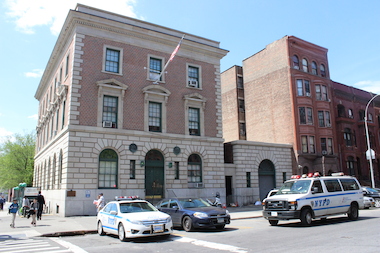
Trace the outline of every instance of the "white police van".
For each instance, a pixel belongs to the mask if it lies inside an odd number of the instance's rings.
[[[309,226],[313,219],[321,219],[332,215],[343,214],[347,214],[349,219],[353,220],[357,220],[359,216],[359,209],[364,209],[363,198],[363,193],[360,185],[355,177],[345,176],[341,173],[335,173],[331,176],[325,176],[321,177],[318,173],[300,176],[292,176],[292,179],[285,182],[275,195],[267,198],[263,201],[263,215],[273,227],[281,220],[300,219],[303,225]]]

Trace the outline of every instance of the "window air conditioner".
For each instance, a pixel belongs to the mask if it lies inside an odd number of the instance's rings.
[[[310,97],[311,95],[311,93],[307,92],[306,91],[306,96]]]
[[[203,187],[203,183],[195,183],[195,188],[202,188]]]
[[[110,121],[103,121],[103,127],[106,128],[112,128],[112,122]]]
[[[198,81],[196,80],[189,80],[188,82],[188,86],[193,87],[198,87]]]
[[[328,123],[327,122],[326,127],[331,127],[331,125],[332,124]]]

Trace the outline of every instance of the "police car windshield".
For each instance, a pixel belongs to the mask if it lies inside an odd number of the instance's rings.
[[[311,184],[311,180],[295,180],[293,181],[288,181],[284,183],[284,184],[279,190],[276,194],[276,195],[287,194],[296,194],[307,193],[309,189]]]

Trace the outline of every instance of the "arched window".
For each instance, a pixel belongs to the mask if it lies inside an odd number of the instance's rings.
[[[189,156],[188,161],[188,182],[191,183],[201,183],[202,181],[202,162],[200,156],[196,154],[193,154]]]
[[[320,72],[322,77],[326,77],[326,72],[325,67],[322,63],[320,66]]]
[[[56,154],[54,154],[52,168],[52,187],[50,188],[55,189],[56,189],[56,168],[57,170],[56,163]]]
[[[298,56],[294,55],[292,58],[293,62],[293,68],[295,69],[299,69],[299,60]]]
[[[302,62],[303,70],[304,72],[308,72],[308,61],[304,58],[303,57]]]
[[[353,110],[352,109],[348,109],[348,117],[352,119],[353,118],[354,118]]]
[[[368,122],[373,122],[373,115],[370,113],[368,113]]]
[[[352,133],[350,128],[345,128],[344,131],[344,138],[346,146],[352,146],[353,142]]]
[[[345,117],[346,115],[345,108],[344,106],[339,104],[338,106],[337,104],[338,116],[339,117]]]
[[[354,163],[354,158],[351,156],[350,155],[347,159],[347,168],[349,175],[354,176],[355,176]]]
[[[98,187],[101,188],[117,188],[118,174],[118,156],[116,152],[114,150],[110,149],[105,149],[100,153],[99,158],[99,166],[98,183]]]
[[[316,62],[313,61],[312,64],[312,74],[317,75],[318,73],[317,69],[317,65]]]
[[[60,152],[59,156],[58,171],[58,189],[61,189],[62,179],[63,162],[63,153],[61,149]]]
[[[365,111],[363,110],[359,110],[359,119],[360,121],[364,121],[365,117]]]

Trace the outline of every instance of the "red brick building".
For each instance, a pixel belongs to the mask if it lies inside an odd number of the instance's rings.
[[[369,162],[366,157],[366,151],[368,150],[364,119],[366,106],[375,94],[336,82],[332,81],[332,89],[336,115],[336,129],[339,152],[339,166],[345,174],[354,175],[367,185],[370,185],[370,177]],[[380,170],[380,108],[380,98],[374,100],[369,106],[367,119],[371,149],[375,150],[376,157],[373,161],[373,169],[376,180],[379,180]]]
[[[373,94],[330,81],[329,65],[327,55],[327,49],[303,40],[293,36],[286,36],[270,44],[262,50],[242,61],[244,66],[234,66],[222,73],[223,131],[224,137],[227,142],[236,139],[261,142],[291,144],[294,152],[293,163],[293,172],[298,174],[318,171],[327,174],[334,172],[342,171],[348,174],[355,175],[364,180],[368,180],[368,163],[365,157],[366,146],[363,120],[366,103],[370,100]],[[376,171],[376,179],[379,180],[379,140],[380,136],[379,129],[380,120],[378,108],[379,104],[379,99],[369,107],[369,124],[372,146],[376,153],[374,164]],[[347,138],[356,139],[355,144],[348,142]],[[355,117],[348,114],[348,107]],[[352,129],[350,135],[347,129]]]

